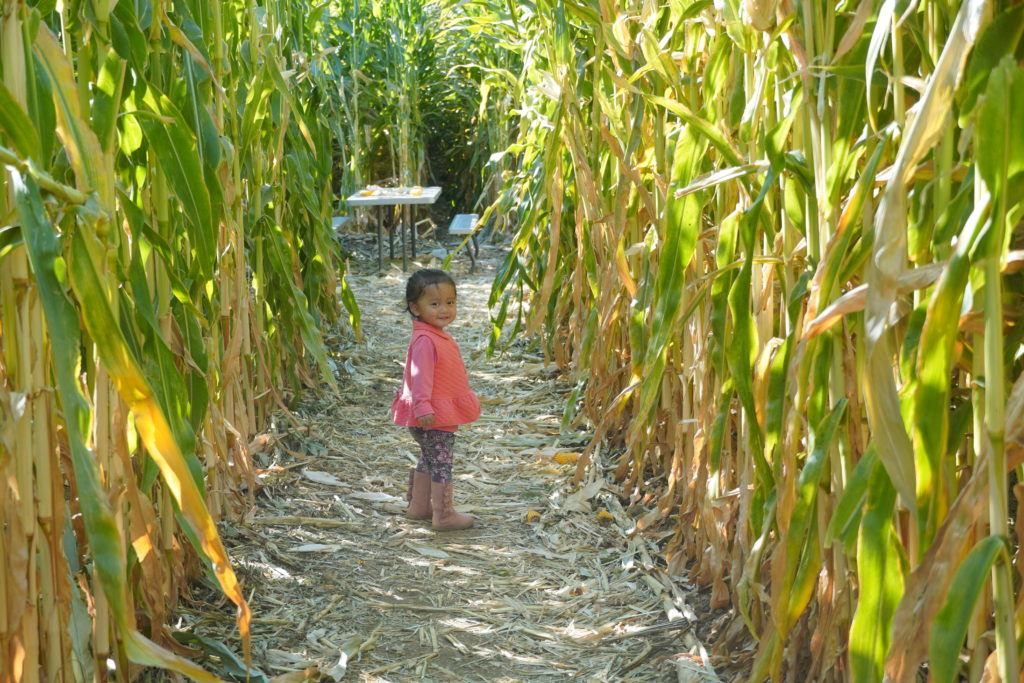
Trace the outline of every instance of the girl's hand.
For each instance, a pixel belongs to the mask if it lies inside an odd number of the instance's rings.
[[[433,425],[435,421],[435,417],[434,414],[428,414],[417,418],[417,422],[422,426],[425,427]]]

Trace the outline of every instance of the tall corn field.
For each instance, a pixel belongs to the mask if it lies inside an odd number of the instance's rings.
[[[511,142],[507,113],[511,102],[504,89],[514,81],[518,54],[501,46],[474,13],[467,13],[457,4],[408,2],[401,0],[377,2],[353,1],[338,4],[338,16],[324,38],[332,44],[328,67],[338,84],[339,107],[330,116],[341,154],[339,192],[344,196],[370,182],[391,185],[442,185],[444,189],[437,209],[471,210],[481,197],[497,197],[501,174],[490,161],[491,154],[505,149]]]
[[[0,14],[0,162],[0,468],[5,482],[0,507],[0,681],[127,680],[143,666],[162,667],[201,681],[215,679],[182,656],[167,623],[185,583],[205,573],[234,605],[247,656],[250,613],[214,523],[247,509],[255,487],[250,445],[290,395],[316,382],[333,382],[321,331],[340,318],[339,289],[351,326],[358,327],[357,313],[331,231],[334,122],[326,117],[340,97],[324,53],[325,7],[303,3],[121,1],[59,3],[4,0]]]
[[[476,135],[501,148],[509,139],[466,123],[483,105],[464,62],[466,39],[438,41],[445,20],[464,16],[437,6],[400,2],[124,1],[67,3],[3,0],[0,23],[0,467],[7,483],[0,502],[0,681],[129,679],[146,665],[168,669],[202,681],[213,677],[185,659],[168,623],[186,585],[203,574],[235,604],[243,649],[248,653],[249,609],[218,535],[216,522],[251,508],[255,473],[251,453],[304,387],[334,384],[322,332],[339,322],[359,334],[359,309],[344,279],[345,262],[330,229],[332,215],[346,210],[339,200],[367,182],[430,183],[439,173],[462,186],[449,202],[467,203],[476,195],[488,153]]]
[[[491,212],[512,211],[517,225],[511,251],[494,284],[495,326],[540,333],[546,354],[580,378],[565,420],[593,423],[597,433],[578,469],[608,463],[635,499],[656,496],[637,529],[666,534],[665,560],[710,588],[713,607],[733,607],[735,617],[714,643],[720,662],[747,666],[751,680],[915,680],[925,669],[934,680],[1017,680],[1024,637],[1019,514],[1024,450],[1021,256],[1024,203],[1024,4],[981,0],[799,2],[795,0],[542,0],[523,4],[467,4],[523,61],[509,93],[519,132],[509,152],[517,162]]]
[[[214,524],[251,506],[254,439],[304,386],[334,382],[321,333],[339,320],[358,331],[359,315],[328,225],[341,197],[367,182],[427,183],[458,179],[445,200],[468,209],[478,196],[487,222],[515,229],[511,252],[494,282],[495,332],[537,334],[548,357],[580,378],[564,420],[593,424],[596,437],[578,467],[609,466],[635,501],[653,500],[637,528],[664,537],[671,570],[690,573],[733,618],[714,643],[719,662],[749,671],[751,680],[878,680],[1015,678],[1020,666],[1024,634],[1019,515],[1024,493],[1021,267],[1024,184],[1024,5],[1018,0],[836,0],[653,0],[280,3],[129,0],[84,3],[2,0],[0,15],[0,444],[0,651],[3,681],[126,679],[146,665],[204,680],[213,678],[186,659],[166,624],[185,583],[205,573],[234,604],[243,643],[251,616]]]

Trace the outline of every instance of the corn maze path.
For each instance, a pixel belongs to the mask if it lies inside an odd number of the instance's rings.
[[[615,486],[597,472],[578,486],[569,482],[588,435],[560,429],[562,409],[571,386],[537,351],[521,343],[488,359],[485,348],[491,331],[487,303],[494,264],[484,251],[484,273],[468,274],[460,258],[454,266],[459,296],[459,318],[449,329],[461,346],[471,381],[484,406],[481,421],[459,430],[454,471],[455,507],[476,517],[473,529],[443,533],[403,516],[407,473],[417,450],[407,431],[389,423],[388,407],[400,383],[410,324],[401,310],[405,276],[394,266],[386,275],[351,273],[348,279],[363,312],[363,341],[341,333],[328,341],[339,384],[337,395],[327,391],[298,400],[290,420],[280,417],[254,451],[260,480],[255,506],[240,522],[220,524],[253,611],[252,663],[268,680],[425,681],[717,681],[700,640],[699,592],[660,571],[653,542],[633,532],[630,513],[621,507]],[[200,587],[181,617],[210,652],[213,642],[241,652],[229,603]],[[220,674],[230,669],[227,658],[210,655],[203,663]]]

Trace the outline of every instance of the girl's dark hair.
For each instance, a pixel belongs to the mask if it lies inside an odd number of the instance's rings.
[[[432,285],[449,284],[456,289],[455,281],[446,271],[438,269],[421,269],[412,274],[409,278],[406,285],[406,311],[411,314],[409,304],[418,300],[422,295],[425,288]]]

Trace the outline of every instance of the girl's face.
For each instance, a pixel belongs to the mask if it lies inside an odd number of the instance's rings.
[[[409,303],[410,310],[416,318],[437,328],[442,329],[455,320],[457,313],[457,300],[455,287],[448,283],[439,283],[425,286],[418,300]]]

